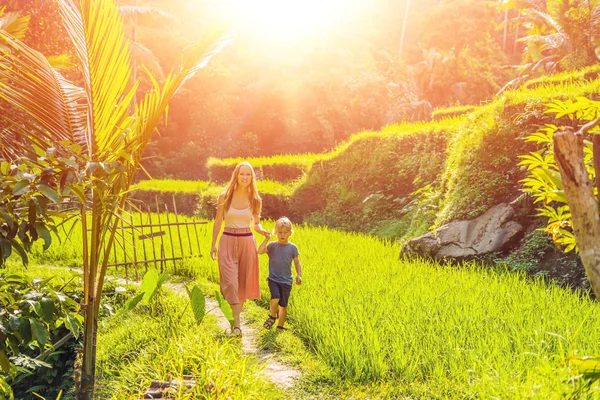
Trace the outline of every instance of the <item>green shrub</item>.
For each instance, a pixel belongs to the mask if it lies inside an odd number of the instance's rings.
[[[207,168],[209,172],[209,177],[212,182],[219,183],[225,183],[229,181],[234,168],[239,162],[248,161],[253,167],[258,178],[282,182],[287,182],[297,180],[310,170],[312,163],[319,159],[324,155],[306,154],[300,154],[296,155],[282,155],[271,157],[245,158],[233,158],[225,159],[209,158],[207,162]]]
[[[475,110],[478,106],[470,105],[465,105],[463,106],[457,106],[441,108],[435,109],[432,114],[432,119],[437,120],[444,118],[454,117],[469,113]]]
[[[410,202],[409,196],[412,192],[434,180],[441,171],[445,157],[445,146],[452,128],[458,121],[453,119],[438,123],[389,126],[380,133],[364,133],[348,143],[343,151],[329,160],[314,164],[304,184],[297,189],[292,199],[292,208],[310,223],[364,232],[377,233],[381,220],[397,220],[404,217],[403,207]],[[401,236],[400,232],[391,233],[387,232],[386,236]]]
[[[173,212],[173,200],[177,205],[178,214],[199,216],[205,218],[214,218],[216,210],[216,197],[225,190],[225,186],[203,181],[145,180],[138,183],[130,196],[138,207],[144,211],[155,211],[158,205],[163,212],[166,208]],[[290,206],[291,198],[295,189],[302,181],[293,182],[286,184],[268,180],[258,180],[257,185],[263,201],[262,218],[277,218],[283,215],[292,216],[298,215]]]

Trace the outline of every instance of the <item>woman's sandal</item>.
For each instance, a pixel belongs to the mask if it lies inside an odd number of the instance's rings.
[[[286,330],[288,329],[283,326],[277,326],[276,330],[278,331],[276,332],[281,332],[288,331]]]
[[[242,333],[241,328],[237,327],[233,327],[232,330],[231,335],[235,337],[242,337]]]
[[[277,316],[274,317],[269,314],[267,320],[264,322],[263,327],[266,329],[271,329],[271,328],[277,319]]]

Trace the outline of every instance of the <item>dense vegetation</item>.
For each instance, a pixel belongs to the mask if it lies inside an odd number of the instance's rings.
[[[495,204],[516,200],[522,193],[520,180],[526,176],[525,171],[519,166],[520,156],[536,149],[536,145],[524,140],[548,123],[556,123],[554,117],[546,113],[546,104],[557,99],[572,100],[580,96],[594,97],[599,84],[594,78],[600,68],[592,67],[574,73],[553,75],[524,84],[520,89],[506,91],[492,102],[484,106],[470,108],[462,115],[426,123],[403,123],[386,126],[379,132],[357,133],[329,153],[249,158],[264,181],[259,181],[261,191],[266,195],[267,217],[275,218],[282,213],[312,223],[351,230],[374,233],[387,237],[413,237],[449,221],[476,217]],[[205,183],[179,185],[170,192],[182,192],[198,185],[210,185],[210,190],[198,188],[197,208],[185,207],[188,212],[200,212],[202,216],[211,217],[210,199],[220,190],[218,185]],[[242,158],[209,159],[207,169],[217,183],[226,181],[227,174]],[[166,181],[141,181],[139,190],[169,191]],[[277,189],[271,181],[286,182],[292,178],[296,179]],[[449,108],[448,114],[457,113],[456,109]],[[569,123],[568,116],[559,121]],[[145,197],[153,204],[152,196]]]
[[[98,306],[111,253],[121,253],[111,239],[140,160],[154,177],[207,179],[211,181],[140,180],[130,197],[135,205],[172,211],[173,196],[181,213],[213,218],[215,196],[222,191],[233,166],[245,158],[255,166],[264,203],[263,218],[289,216],[300,225],[295,237],[310,272],[307,284],[293,291],[292,332],[280,336],[292,360],[301,364],[306,376],[297,389],[303,395],[398,397],[573,397],[598,394],[598,385],[575,367],[598,362],[577,358],[598,353],[597,305],[586,293],[567,291],[543,279],[504,272],[533,269],[552,247],[521,188],[529,166],[557,172],[550,136],[561,125],[573,129],[598,116],[598,88],[597,44],[600,39],[600,3],[590,0],[504,1],[465,0],[406,2],[378,0],[353,18],[349,31],[339,24],[317,44],[265,42],[252,35],[241,35],[218,60],[184,88],[169,109],[171,118],[143,154],[143,150],[184,75],[166,78],[161,71],[176,64],[180,49],[206,30],[196,16],[217,17],[220,9],[210,2],[156,1],[157,9],[129,7],[139,2],[95,3],[103,12],[82,15],[118,22],[105,43],[94,36],[90,20],[72,26],[73,48],[67,42],[51,2],[6,0],[7,8],[32,14],[19,17],[0,7],[0,156],[0,266],[15,270],[15,255],[25,262],[84,268],[84,277],[63,270],[33,269],[39,276],[58,275],[57,284],[20,271],[24,276],[0,274],[0,299],[5,309],[0,316],[0,393],[9,393],[8,384],[21,396],[72,394],[76,341],[70,339],[62,352],[49,351],[59,337],[78,336],[84,314],[83,395],[92,396],[95,363],[95,329],[100,318],[98,357],[101,396],[138,399],[151,380],[196,376],[195,396],[212,398],[268,396],[278,398],[282,393],[259,376],[258,366],[238,352],[238,344],[222,336],[212,320],[193,320],[181,295],[161,291],[154,302],[125,313],[114,311],[138,292],[107,284],[102,307]],[[361,231],[404,241],[453,220],[474,218],[500,202],[513,202],[527,231],[519,249],[500,261],[489,255],[497,267],[444,267],[424,261],[398,259],[399,243],[360,235]],[[568,250],[577,249],[569,211],[555,173],[550,181],[525,181],[536,199],[543,197],[549,232]],[[205,294],[214,291],[218,275],[214,263],[205,257],[175,262],[178,279],[200,282]],[[72,221],[60,225],[62,202],[80,207],[80,227]],[[157,79],[142,77],[139,88],[149,93],[136,109],[137,89],[129,84],[147,67]],[[112,67],[120,72],[93,90],[88,78]],[[595,177],[593,154],[589,143],[585,144],[587,176]],[[191,76],[203,62],[184,57],[183,73]],[[133,41],[132,63],[122,45],[125,35]],[[251,320],[260,321],[264,310],[250,304]],[[79,10],[64,2],[62,11],[77,19]],[[210,243],[210,224],[202,232],[204,245]],[[35,359],[40,352],[57,370]],[[25,43],[52,57],[48,61]],[[97,38],[83,45],[77,37]],[[81,57],[90,45],[92,58]],[[124,16],[125,29],[120,29],[119,14]],[[152,214],[157,221],[173,216]],[[83,295],[63,277],[72,279]],[[85,130],[89,143],[78,137]],[[86,224],[93,228],[88,242]],[[24,388],[27,377],[35,386]],[[520,61],[518,70],[506,67]],[[159,20],[163,29],[153,30]]]
[[[299,246],[306,271],[304,285],[294,288],[290,311],[294,334],[302,339],[318,363],[305,365],[307,390],[325,394],[366,389],[371,396],[495,397],[509,395],[514,398],[574,395],[582,387],[578,381],[568,381],[578,372],[563,361],[568,357],[597,354],[599,324],[596,301],[540,280],[531,281],[523,275],[483,269],[475,265],[459,268],[438,266],[422,261],[407,262],[396,258],[400,247],[371,237],[321,228],[297,227],[293,240]],[[189,315],[176,324],[165,325],[165,312],[176,318],[181,300],[167,295],[159,305],[141,308],[132,314],[107,320],[100,330],[100,366],[104,380],[126,397],[142,391],[149,380],[191,372],[197,374],[204,383],[212,379],[215,389],[228,387],[231,393],[252,393],[264,386],[252,374],[252,368],[246,369],[248,377],[226,383],[211,374],[213,363],[226,364],[231,368],[245,368],[227,340],[220,339],[210,319],[200,328],[193,328]],[[71,245],[42,252],[39,246],[34,255],[36,262],[77,262],[78,237],[74,237]],[[218,272],[212,259],[188,259],[179,271],[189,277],[200,276],[218,282]],[[303,353],[306,349],[287,343],[282,351]],[[207,251],[211,232],[209,228],[203,232],[203,251]],[[261,276],[266,276],[267,264],[265,257],[261,261]],[[215,289],[210,284],[202,283],[205,293]],[[144,319],[144,328],[141,332],[136,321]],[[262,298],[268,299],[267,287],[262,288]],[[261,321],[265,310],[256,310]],[[125,348],[129,357],[121,358]],[[157,358],[170,361],[157,363]],[[167,340],[170,334],[178,339]],[[190,360],[202,360],[198,365]]]
[[[185,179],[207,179],[205,164],[208,157],[264,156],[285,153],[317,153],[330,150],[354,133],[363,130],[377,130],[387,124],[409,119],[422,120],[430,117],[432,108],[451,105],[475,105],[488,100],[517,74],[508,65],[519,63],[524,45],[519,39],[535,35],[533,29],[549,34],[556,28],[538,19],[517,17],[528,9],[554,14],[555,5],[523,4],[506,12],[498,7],[498,2],[479,0],[423,1],[407,3],[389,0],[377,0],[344,26],[336,26],[333,34],[321,38],[318,43],[298,43],[292,46],[280,46],[276,41],[266,42],[250,34],[241,35],[216,62],[209,66],[201,78],[190,82],[172,104],[169,123],[154,140],[147,152],[146,166],[152,176]],[[179,62],[177,51],[198,37],[203,28],[197,24],[219,13],[209,1],[196,4],[180,1],[152,1],[152,6],[171,14],[170,18],[155,12],[151,17],[138,18],[135,40],[152,52],[152,58],[146,53],[134,55],[137,65],[145,64],[157,76]],[[6,0],[8,11],[20,10],[33,16],[33,27],[25,38],[26,43],[48,55],[73,54],[49,0],[40,8],[31,1]],[[583,56],[561,64],[562,69],[578,68],[593,62]],[[579,26],[572,22],[585,17],[582,13],[555,20],[572,30]],[[553,49],[544,49],[526,59],[536,62]],[[534,77],[545,69],[539,66],[528,77]],[[164,28],[158,31],[150,27],[158,23]],[[400,23],[407,11],[406,24]],[[580,37],[567,30],[569,37]],[[127,19],[128,32],[133,23]],[[504,21],[507,29],[498,29]]]

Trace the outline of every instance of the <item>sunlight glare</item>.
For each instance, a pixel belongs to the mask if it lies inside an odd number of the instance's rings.
[[[249,0],[230,0],[228,2],[229,13],[241,30],[247,33],[280,41],[288,41],[319,34],[331,27],[345,20],[347,21],[356,10],[357,1],[349,0]]]

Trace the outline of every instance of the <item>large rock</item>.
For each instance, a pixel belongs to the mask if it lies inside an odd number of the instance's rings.
[[[514,220],[515,212],[511,205],[502,203],[493,207],[476,219],[472,220],[450,222],[436,230],[414,239],[404,245],[401,254],[410,255],[416,255],[438,259],[454,258],[461,259],[472,257],[501,250],[518,238],[525,228]]]

